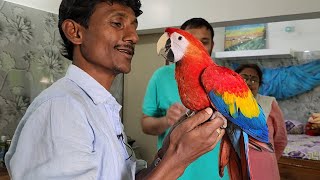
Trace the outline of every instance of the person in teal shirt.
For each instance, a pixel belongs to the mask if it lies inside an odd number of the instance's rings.
[[[159,150],[162,146],[163,141],[169,132],[170,128],[187,110],[182,104],[179,96],[177,84],[175,78],[175,64],[165,66],[161,67],[155,71],[148,84],[146,91],[142,108],[143,116],[141,122],[143,132],[149,135],[153,135],[158,136],[157,146]],[[189,180],[198,179],[205,180],[220,179],[218,165],[220,145],[220,141],[213,150],[203,155],[188,166],[184,173],[179,179],[182,180]],[[214,31],[211,25],[203,18],[193,18],[186,21],[180,28],[185,30],[192,34],[203,43],[209,55],[211,55],[214,44],[213,38],[214,36]],[[224,177],[221,179],[229,179],[228,173],[225,167]]]

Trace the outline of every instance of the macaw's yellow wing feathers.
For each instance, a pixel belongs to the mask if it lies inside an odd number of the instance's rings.
[[[226,105],[232,117],[236,117],[240,111],[245,117],[249,118],[258,117],[260,112],[258,105],[250,90],[246,84],[243,80],[238,74],[231,70],[227,68],[219,66],[209,66],[202,75],[201,79],[204,86],[207,92],[213,91],[217,96],[220,96]]]

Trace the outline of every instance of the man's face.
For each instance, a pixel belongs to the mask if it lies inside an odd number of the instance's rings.
[[[188,28],[188,27],[184,30],[190,33],[199,40],[200,40],[205,47],[209,55],[211,55],[214,43],[213,44],[213,39],[211,38],[211,34],[210,30],[205,27],[195,28]]]
[[[98,71],[102,70],[106,73],[118,74],[119,73],[129,73],[131,69],[131,61],[134,54],[134,47],[138,40],[138,36],[136,31],[138,23],[134,13],[132,9],[115,3],[112,5],[103,2],[98,4],[89,20],[88,28],[83,28],[83,40],[80,46],[80,53],[85,60]]]

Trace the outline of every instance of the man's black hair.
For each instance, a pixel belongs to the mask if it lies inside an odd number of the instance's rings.
[[[73,43],[68,40],[65,35],[62,29],[62,24],[66,19],[70,19],[73,20],[81,25],[86,28],[88,28],[89,20],[94,11],[97,4],[101,2],[105,2],[111,4],[115,3],[123,5],[131,8],[134,12],[136,17],[137,17],[142,14],[141,8],[141,4],[140,0],[62,0],[59,10],[59,19],[58,26],[61,37],[62,37],[64,49],[62,51],[62,55],[68,59],[72,61],[73,55]]]
[[[211,26],[209,22],[202,18],[194,18],[190,19],[185,22],[181,25],[180,29],[186,30],[187,29],[199,28],[206,27],[211,33],[211,39],[213,39],[214,35],[214,31],[212,26]]]

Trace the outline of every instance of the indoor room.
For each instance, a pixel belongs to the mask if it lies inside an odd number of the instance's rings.
[[[281,179],[320,179],[320,35],[320,0],[311,0],[304,2],[298,0],[240,1],[234,1],[230,0],[222,1],[213,0],[189,1],[178,0],[172,1],[167,0],[157,1],[140,0],[143,13],[137,18],[138,22],[137,33],[140,39],[133,50],[130,73],[118,73],[112,83],[110,92],[120,107],[118,117],[121,121],[119,127],[125,134],[125,149],[137,159],[144,160],[148,166],[152,166],[159,147],[157,135],[151,135],[143,130],[141,120],[145,114],[143,108],[148,84],[156,70],[169,64],[162,56],[157,54],[157,42],[167,27],[179,28],[187,20],[191,18],[203,18],[210,23],[214,30],[213,47],[210,57],[217,65],[227,67],[233,70],[245,64],[255,64],[259,66],[262,72],[263,78],[259,86],[258,94],[274,97],[281,111],[285,133],[286,146],[277,162],[278,166],[277,170]],[[0,0],[0,118],[1,158],[0,179],[10,179],[5,163],[4,157],[10,146],[18,126],[30,105],[40,93],[65,76],[69,66],[72,62],[62,55],[63,42],[58,27],[59,19],[58,14],[61,0]],[[218,162],[212,162],[212,166],[218,167]],[[105,179],[118,179],[111,177]]]

